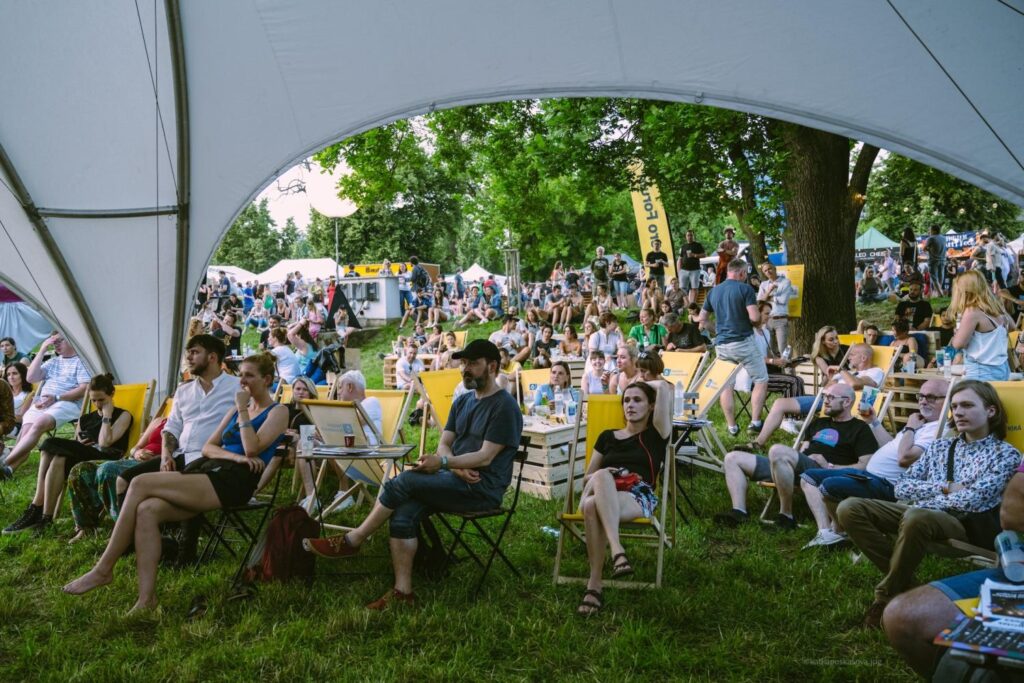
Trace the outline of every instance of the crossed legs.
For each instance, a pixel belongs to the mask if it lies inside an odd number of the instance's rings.
[[[587,589],[600,591],[602,586],[602,576],[606,544],[614,557],[624,552],[619,535],[619,527],[622,522],[637,518],[643,514],[642,509],[630,493],[616,491],[613,475],[605,468],[592,474],[581,496],[581,508],[584,518],[587,551],[590,569]]]

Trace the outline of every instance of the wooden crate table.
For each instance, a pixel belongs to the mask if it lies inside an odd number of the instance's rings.
[[[394,354],[390,354],[384,357],[382,370],[383,380],[383,387],[386,389],[397,389],[396,370],[396,365],[399,357]],[[424,365],[425,370],[431,370],[437,354],[418,354],[417,359],[421,361]]]
[[[919,370],[914,373],[893,373],[889,375],[884,390],[892,393],[888,416],[894,431],[898,431],[904,427],[910,415],[917,412],[919,408],[917,396],[920,392],[920,387],[929,379],[944,379],[942,371],[933,368]]]
[[[524,420],[523,435],[529,438],[527,461],[523,467],[522,493],[547,500],[562,498],[567,494],[570,479],[569,472],[569,448],[573,437],[574,425],[557,423],[533,416],[526,416]],[[571,479],[576,491],[581,491],[585,460],[584,453],[586,438],[586,424],[582,423],[580,428],[575,471]],[[519,465],[516,464],[514,474],[518,474]]]

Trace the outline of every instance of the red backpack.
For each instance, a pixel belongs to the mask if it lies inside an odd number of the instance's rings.
[[[250,558],[258,558],[250,564],[244,575],[248,582],[288,581],[294,579],[302,579],[308,582],[313,579],[315,556],[303,549],[302,542],[304,538],[318,537],[320,532],[319,524],[310,517],[304,508],[295,505],[277,509],[272,516],[261,543],[256,546]]]

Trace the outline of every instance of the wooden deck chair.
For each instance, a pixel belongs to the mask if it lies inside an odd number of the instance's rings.
[[[369,390],[365,392],[367,397],[375,397],[380,401],[382,410],[382,430],[383,444],[397,444],[403,437],[402,426],[405,414],[412,395],[412,391],[386,390]]]
[[[656,484],[660,500],[656,518],[637,518],[620,524],[622,541],[638,539],[657,548],[657,562],[655,582],[645,582],[626,580],[611,580],[603,582],[605,586],[624,588],[656,588],[661,586],[663,573],[665,551],[671,544],[666,532],[666,517],[669,507],[674,509],[673,488],[670,484],[674,470],[670,438],[663,455],[664,459],[661,476]],[[584,472],[589,467],[591,455],[598,436],[607,429],[620,429],[626,425],[620,397],[616,395],[592,395],[587,398],[587,434],[584,457]],[[586,583],[588,578],[562,575],[561,566],[566,537],[570,535],[585,544],[583,515],[575,499],[573,488],[570,485],[563,510],[557,517],[562,529],[558,539],[554,568],[553,579],[555,584]],[[570,449],[569,471],[573,473],[578,455],[575,439]],[[577,437],[580,421],[580,411],[577,415]]]
[[[881,368],[884,372],[886,380],[892,373],[898,359],[898,349],[886,346],[871,346],[872,352],[872,366]],[[878,387],[880,390],[884,389],[884,381],[882,386]]]
[[[710,355],[703,352],[679,351],[663,352],[661,356],[665,368],[663,375],[674,388],[676,381],[683,381],[684,389],[688,392],[696,377],[700,376]]]
[[[468,330],[456,330],[454,332],[457,348],[464,348],[467,342]]]
[[[433,418],[440,431],[444,429],[453,403],[455,390],[462,380],[462,372],[458,369],[448,369],[436,371],[426,371],[419,373],[414,384],[415,389],[424,400],[425,405],[421,423],[419,446],[419,456],[423,455],[426,443],[426,435],[430,416]]]
[[[740,366],[731,362],[717,358],[701,375],[690,388],[690,392],[698,393],[696,419],[706,419],[711,409],[716,405],[723,390],[733,382]],[[680,455],[679,460],[720,472],[724,471],[724,458],[726,451],[713,425],[695,431],[693,438],[698,450],[695,455]]]
[[[805,439],[805,433],[811,421],[810,416],[813,415],[819,417],[823,416],[824,403],[823,398],[824,388],[816,394],[816,395],[807,418],[803,420],[802,426],[793,443],[793,448],[799,451],[799,446]],[[888,411],[892,396],[890,392],[879,391],[875,398],[874,407],[875,415],[882,420]],[[776,495],[776,485],[770,481],[756,482],[761,488],[770,489],[770,494],[762,510],[760,517],[762,522],[768,522],[769,511]],[[860,419],[857,407],[860,401],[861,391],[855,391],[851,411],[856,419]]]
[[[988,382],[996,391],[1000,398],[1007,416],[1007,434],[1006,441],[1022,452],[1024,452],[1024,382],[998,381],[1000,382]]]
[[[1021,330],[1014,330],[1009,332],[1008,337],[1008,358],[1012,370],[1016,365],[1016,360],[1018,357],[1015,352],[1015,348],[1019,340],[1021,334]],[[1017,370],[1019,371],[1022,369],[1018,367]]]
[[[519,374],[520,398],[520,402],[527,406],[533,405],[534,400],[536,393],[540,386],[548,384],[550,379],[550,368],[540,368],[538,369],[520,370]]]
[[[291,386],[283,380],[280,380],[277,385],[273,393],[273,401],[284,404],[290,402],[291,398]],[[287,400],[281,400],[287,388]]]
[[[167,396],[161,404],[157,411],[153,416],[154,419],[159,418],[168,418],[173,408],[173,396]]]
[[[328,446],[343,446],[345,436],[352,436],[356,446],[368,446],[371,442],[366,432],[379,444],[383,442],[381,434],[358,402],[319,400],[300,400],[302,408],[316,428],[323,443]],[[367,486],[380,487],[387,478],[386,461],[368,460],[354,460],[348,462],[344,472],[355,482],[343,495],[326,508],[320,510],[321,523],[327,528],[339,529],[348,528],[323,523],[322,518],[330,513],[347,499],[362,493]],[[316,477],[317,489],[326,471],[326,467],[321,467]]]
[[[853,344],[864,343],[864,335],[859,333],[852,333],[848,334],[839,334],[837,335],[839,343],[846,346],[852,346]]]

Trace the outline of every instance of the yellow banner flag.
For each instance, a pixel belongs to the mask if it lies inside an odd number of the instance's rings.
[[[630,192],[639,236],[640,248],[639,259],[647,269],[645,261],[647,254],[654,251],[653,240],[661,240],[660,251],[665,253],[667,262],[664,267],[665,283],[676,276],[675,258],[668,220],[657,186],[652,183],[646,189]],[[641,177],[643,168],[641,162],[635,162],[629,166],[634,177]]]

